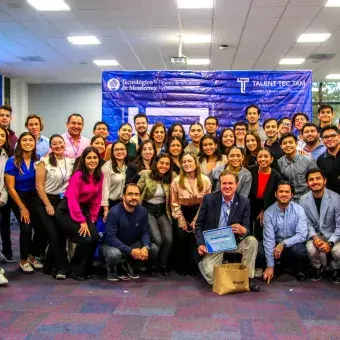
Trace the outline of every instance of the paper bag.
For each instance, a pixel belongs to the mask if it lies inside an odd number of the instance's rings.
[[[248,273],[248,269],[240,263],[232,263],[228,264],[225,264],[214,266],[213,288],[213,292],[219,295],[249,291],[250,291]]]

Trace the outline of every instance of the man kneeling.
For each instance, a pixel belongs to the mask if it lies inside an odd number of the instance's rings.
[[[104,243],[101,248],[103,254],[107,265],[107,279],[110,281],[118,281],[118,279],[126,280],[133,279],[139,279],[138,275],[134,273],[131,263],[133,260],[148,261],[149,265],[152,269],[152,265],[157,259],[159,248],[150,242],[150,235],[147,210],[142,206],[138,204],[140,196],[140,190],[136,184],[131,183],[125,186],[123,193],[123,201],[111,208],[108,214],[106,224],[106,231],[104,237]],[[123,274],[121,268],[127,275]]]
[[[202,203],[194,230],[199,254],[204,256],[199,264],[199,268],[203,276],[209,284],[213,284],[213,266],[222,264],[224,259],[224,252],[208,254],[203,235],[203,231],[230,226],[231,226],[237,242],[237,248],[236,252],[242,254],[242,264],[248,268],[249,278],[254,278],[255,261],[257,256],[258,244],[257,240],[252,236],[246,236],[250,234],[250,203],[249,199],[235,192],[238,182],[238,176],[232,172],[224,170],[219,176],[221,191],[214,193],[205,196]],[[259,291],[259,287],[250,279],[250,290],[255,291]]]

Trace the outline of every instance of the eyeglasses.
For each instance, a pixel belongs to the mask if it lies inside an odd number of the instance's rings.
[[[282,123],[283,126],[291,127],[293,125],[290,123]]]
[[[332,134],[330,135],[326,135],[322,136],[322,139],[325,140],[329,139],[333,139],[337,137],[337,134]]]
[[[246,132],[246,129],[238,128],[236,128],[235,131],[242,132]]]
[[[121,152],[126,151],[126,148],[121,148],[117,149],[113,149],[114,152]]]

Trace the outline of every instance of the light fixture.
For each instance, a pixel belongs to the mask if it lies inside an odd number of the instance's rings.
[[[330,33],[320,33],[316,34],[303,34],[298,38],[297,42],[323,42],[327,40],[331,35]]]
[[[113,60],[93,60],[93,63],[97,65],[98,66],[119,66],[119,64],[117,60],[111,59]]]
[[[192,9],[209,8],[213,8],[214,6],[214,0],[177,0],[177,5],[179,9]]]
[[[336,79],[340,79],[340,74],[328,74],[326,77],[326,79],[331,79],[335,80]]]
[[[37,10],[42,11],[71,11],[70,7],[66,4],[64,0],[27,0],[28,3]]]
[[[100,41],[94,36],[70,36],[72,37],[67,37],[67,40],[71,43],[77,45],[95,45],[100,44]]]
[[[203,35],[183,35],[183,43],[188,44],[195,44],[206,43],[210,43],[211,41],[211,36],[210,34],[207,34]]]
[[[326,4],[325,3],[325,7],[340,7],[340,0],[328,0]]]
[[[210,63],[210,59],[187,59],[187,65],[209,65]]]
[[[301,64],[306,60],[303,58],[284,58],[280,60],[279,64],[282,65],[297,65]]]
[[[319,92],[319,88],[312,88],[312,92]]]

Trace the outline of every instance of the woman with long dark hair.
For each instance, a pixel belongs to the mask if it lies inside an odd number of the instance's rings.
[[[132,183],[137,183],[139,179],[142,172],[146,170],[150,170],[153,162],[157,154],[156,148],[154,143],[151,139],[147,139],[142,141],[138,149],[136,157],[134,162],[129,163],[126,172],[126,179],[125,184]]]
[[[200,167],[196,156],[190,152],[185,152],[181,160],[181,166],[180,175],[174,178],[171,184],[171,199],[172,215],[178,226],[175,230],[175,251],[176,257],[175,262],[176,272],[180,275],[196,275],[198,271],[196,258],[197,252],[197,247],[193,233],[199,209],[205,195],[211,193],[211,184],[209,178],[201,173]]]
[[[160,122],[156,122],[152,127],[150,133],[150,139],[154,142],[157,152],[157,156],[160,152],[164,152],[167,139],[167,132],[164,124]]]
[[[126,146],[121,142],[117,141],[112,144],[111,153],[111,159],[103,165],[102,170],[104,177],[103,183],[102,198],[101,206],[102,206],[104,210],[104,214],[103,219],[105,223],[110,208],[117,204],[121,202],[123,191],[125,185],[125,181],[127,166],[127,153]]]
[[[164,153],[160,153],[155,159],[150,171],[147,171],[142,174],[137,184],[141,192],[141,196],[140,200],[148,212],[149,223],[151,235],[152,238],[159,248],[158,260],[161,274],[167,276],[169,275],[169,271],[167,267],[169,252],[170,253],[173,238],[172,231],[170,204],[170,184],[172,180],[171,159],[169,154]]]
[[[232,146],[235,146],[235,136],[234,132],[232,128],[224,128],[221,132],[219,138],[219,148],[221,153],[225,155],[227,155],[229,151]]]
[[[259,134],[255,131],[248,131],[245,137],[245,153],[244,162],[243,164],[245,168],[247,168],[252,165],[256,165],[257,154],[261,147],[261,140]]]
[[[69,184],[65,193],[65,197],[58,206],[56,211],[57,221],[59,228],[63,229],[72,242],[77,244],[71,262],[71,278],[81,281],[90,278],[92,267],[92,260],[99,236],[94,223],[97,221],[101,204],[103,177],[100,164],[100,155],[97,149],[93,147],[85,148],[80,157],[79,167],[72,175],[69,180]]]
[[[174,123],[169,127],[167,135],[168,135],[168,138],[175,136],[180,138],[182,142],[184,148],[188,145],[186,134],[183,125],[180,123]]]
[[[34,161],[37,161],[36,148],[36,141],[33,135],[29,132],[25,132],[20,135],[14,154],[7,162],[5,168],[5,179],[9,194],[13,202],[11,206],[13,212],[18,220],[20,227],[20,260],[19,267],[25,273],[33,273],[35,269],[42,269],[43,265],[36,259],[40,254],[40,250],[42,243],[42,237],[40,228],[35,207],[39,197],[36,188]],[[32,230],[34,227],[34,235],[32,241]]]
[[[218,145],[217,138],[210,134],[205,134],[200,141],[200,146],[199,161],[201,169],[201,173],[207,176],[211,173],[212,170],[219,166],[227,163],[227,157],[221,154],[219,150]]]
[[[166,147],[166,152],[171,156],[172,164],[172,171],[179,175],[180,169],[180,160],[184,152],[184,149],[183,144],[181,138],[180,138],[176,136],[173,136],[168,139]]]
[[[51,151],[47,157],[43,157],[36,164],[36,187],[40,198],[37,202],[36,208],[41,224],[48,237],[48,249],[46,258],[44,264],[44,273],[49,274],[59,280],[66,279],[69,264],[66,251],[66,234],[58,227],[56,217],[56,210],[63,197],[68,184],[69,178],[71,176],[74,163],[74,160],[64,156],[65,146],[65,141],[61,135],[55,134],[50,137],[49,143]]]

